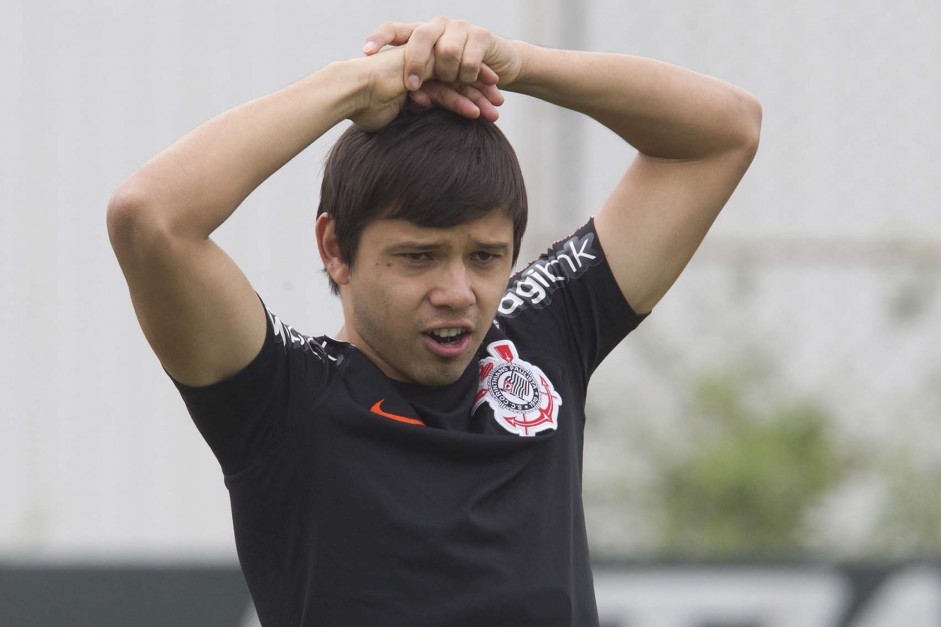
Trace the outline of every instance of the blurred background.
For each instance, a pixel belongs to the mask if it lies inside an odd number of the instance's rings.
[[[285,0],[267,4],[237,0],[5,0],[0,6],[0,271],[4,288],[0,362],[0,625],[86,625],[73,608],[83,606],[100,626],[109,612],[134,611],[133,625],[252,625],[254,619],[237,569],[228,503],[221,472],[140,332],[105,231],[104,212],[110,192],[143,162],[212,115],[293,82],[333,60],[357,56],[366,36],[382,21],[463,17],[503,35],[546,45],[652,56],[725,79],[754,93],[765,107],[762,144],[754,164],[688,269],[646,322],[611,356],[592,381],[585,461],[585,497],[601,613],[608,627],[941,626],[941,185],[937,157],[941,152],[941,4],[935,0],[880,1],[662,0],[347,1]],[[312,236],[321,162],[340,126],[265,183],[216,234],[278,316],[307,334],[333,333],[340,327],[339,303],[328,294]],[[526,176],[533,213],[521,260],[529,258],[597,211],[634,153],[592,120],[511,94],[499,124],[516,147]],[[108,597],[147,597],[157,610],[128,609]]]

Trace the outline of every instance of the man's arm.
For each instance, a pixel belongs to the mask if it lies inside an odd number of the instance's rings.
[[[623,55],[559,51],[517,43],[524,68],[514,84],[503,88],[525,93],[586,114],[608,127],[640,151],[594,220],[596,229],[620,288],[637,312],[649,312],[678,278],[748,168],[757,150],[762,108],[750,94],[728,83],[662,62]]]
[[[473,80],[479,67],[486,65],[499,75],[501,89],[523,93],[590,115],[640,151],[596,218],[595,225],[620,288],[636,312],[647,312],[660,300],[685,267],[752,160],[758,145],[761,109],[757,101],[746,92],[725,82],[661,62],[625,55],[545,49],[523,42],[505,40],[467,22],[438,19],[426,24],[384,24],[368,37],[374,51],[379,43],[406,47],[405,77],[417,74],[432,63],[440,76],[459,81]],[[440,84],[410,88],[417,103],[432,99]]]
[[[112,245],[127,280],[134,308],[146,337],[166,370],[183,384],[206,385],[234,375],[252,360],[263,344],[266,322],[254,290],[241,270],[209,237],[256,187],[334,125],[347,117],[367,129],[379,129],[394,118],[405,104],[407,92],[402,79],[403,50],[391,50],[375,57],[335,63],[280,91],[235,108],[202,125],[145,164],[114,192],[108,207],[108,228]],[[493,104],[502,101],[493,76],[461,92],[444,89],[435,102],[470,117],[497,117]],[[423,73],[424,80],[434,79],[433,71]]]

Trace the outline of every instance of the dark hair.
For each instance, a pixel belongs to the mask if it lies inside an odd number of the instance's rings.
[[[527,219],[527,197],[521,172],[514,150],[502,132],[492,123],[482,120],[470,120],[443,109],[417,111],[407,108],[389,124],[377,132],[367,132],[353,125],[344,132],[330,151],[325,162],[318,215],[326,213],[334,220],[341,258],[347,263],[353,264],[362,232],[370,221],[384,218],[403,219],[423,227],[446,228],[482,217],[497,209],[504,211],[513,223],[514,236],[513,263],[517,258]],[[331,292],[339,293],[338,286],[330,279]]]

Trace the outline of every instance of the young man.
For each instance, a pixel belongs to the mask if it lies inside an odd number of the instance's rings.
[[[761,108],[751,96],[728,84],[663,63],[621,55],[552,50],[502,38],[464,22],[439,18],[425,24],[385,24],[368,37],[363,58],[332,64],[286,89],[229,111],[192,132],[141,168],[113,195],[108,214],[109,231],[144,332],[220,462],[230,492],[239,558],[260,617],[264,625],[598,625],[580,492],[584,400],[589,376],[604,356],[650,311],[679,275],[749,165],[757,147]],[[302,336],[265,309],[240,269],[208,237],[254,188],[334,125],[348,118],[355,124],[337,143],[327,163],[316,233],[321,259],[343,307],[344,325],[334,338]],[[526,218],[525,194],[513,152],[493,125],[502,89],[524,93],[592,116],[640,151],[596,218],[511,278]]]

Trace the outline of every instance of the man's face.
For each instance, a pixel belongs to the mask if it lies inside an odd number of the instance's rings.
[[[341,291],[345,321],[342,336],[366,354],[389,378],[432,386],[446,385],[457,380],[470,362],[490,326],[506,287],[512,266],[513,244],[513,223],[502,211],[496,210],[484,217],[449,228],[419,227],[408,221],[383,219],[370,222],[362,233],[354,264]]]

